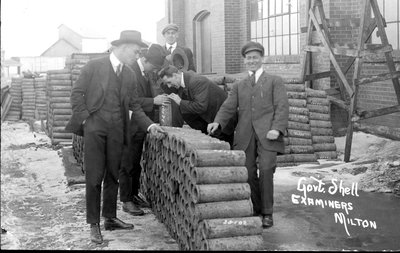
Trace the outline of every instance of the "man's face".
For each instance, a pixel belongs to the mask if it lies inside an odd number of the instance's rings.
[[[121,60],[124,64],[131,65],[138,59],[139,59],[141,47],[139,45],[135,44],[126,44],[124,46],[122,54],[123,56]]]
[[[261,53],[257,51],[251,51],[246,54],[244,59],[244,63],[248,71],[255,71],[259,69],[262,65],[263,61],[263,56],[261,56]]]
[[[159,69],[144,58],[143,64],[144,72],[148,73],[153,72],[158,70]]]
[[[165,76],[162,78],[164,83],[169,87],[167,88],[172,88],[170,87],[176,88],[178,89],[181,85],[181,76],[177,73],[173,73],[173,75],[171,77]]]
[[[170,44],[174,44],[177,40],[178,36],[178,32],[172,29],[169,29],[171,30],[167,30],[164,34],[164,37],[167,43]]]

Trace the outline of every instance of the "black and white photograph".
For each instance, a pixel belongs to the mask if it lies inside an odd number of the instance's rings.
[[[47,0],[2,0],[1,5],[1,199],[1,250],[209,251],[400,251],[400,0]]]

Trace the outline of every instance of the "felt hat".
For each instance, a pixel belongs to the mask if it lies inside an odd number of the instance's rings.
[[[177,47],[173,52],[171,56],[171,58],[172,64],[180,70],[188,71],[189,62],[188,58],[186,54],[182,49]]]
[[[171,24],[166,25],[162,31],[162,35],[163,35],[169,30],[174,30],[178,32],[179,31],[179,27],[175,24],[171,23]]]
[[[137,31],[133,30],[125,30],[120,33],[120,39],[112,41],[111,43],[113,46],[117,46],[119,45],[128,43],[129,44],[136,44],[140,46],[141,47],[148,47],[148,45],[143,42],[142,41],[141,37],[141,33]]]
[[[261,53],[262,56],[264,56],[264,48],[260,43],[252,41],[248,41],[243,47],[242,46],[241,53],[244,58],[245,56],[248,52],[254,51],[257,51]]]
[[[165,58],[167,55],[166,51],[161,45],[157,44],[151,44],[146,53],[144,56],[147,60],[149,62],[153,65],[158,68],[162,68],[162,67],[164,64]]]

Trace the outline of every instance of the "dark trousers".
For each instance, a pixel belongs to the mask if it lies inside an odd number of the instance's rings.
[[[134,196],[138,194],[140,186],[140,177],[142,169],[140,164],[142,153],[143,144],[145,139],[145,132],[139,132],[132,136],[132,137],[128,147],[129,151],[126,163],[122,164],[119,176],[120,188],[120,201],[125,202],[132,201]]]
[[[176,127],[182,127],[184,123],[184,120],[180,111],[179,107],[176,102],[171,102],[171,126]]]
[[[194,114],[182,114],[182,116],[185,121],[191,128],[199,130],[204,134],[208,134],[207,131],[207,127],[209,123],[199,116],[200,115]],[[220,140],[228,142],[232,148],[233,142],[233,133],[228,135],[228,134],[223,133],[219,128],[218,130],[214,132],[211,136],[219,139]]]
[[[86,197],[87,223],[100,223],[101,189],[103,182],[103,199],[102,216],[108,218],[112,218],[116,217],[119,171],[122,153],[123,143],[123,123],[120,116],[109,121],[105,121],[96,113],[88,118],[84,126],[84,159],[86,183]]]
[[[245,165],[248,171],[248,182],[250,186],[251,190],[251,198],[253,205],[253,209],[255,213],[260,214],[273,214],[273,202],[274,204],[273,195],[273,175],[275,171],[276,167],[276,160],[277,152],[273,151],[269,151],[263,148],[253,128],[252,130],[252,134],[249,145],[245,151],[246,156],[246,160]],[[259,176],[257,176],[257,168],[259,171]],[[258,156],[258,167],[256,160]]]

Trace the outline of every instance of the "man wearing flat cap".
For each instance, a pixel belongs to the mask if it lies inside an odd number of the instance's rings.
[[[179,36],[179,28],[176,24],[170,23],[172,24],[167,24],[162,31],[162,35],[164,36],[166,42],[165,47],[167,51],[168,55],[172,54],[176,48],[177,49],[182,50],[186,55],[188,62],[188,66],[187,70],[191,70],[195,72],[196,72],[196,70],[193,59],[193,54],[191,50],[189,48],[178,45],[177,40]]]
[[[273,226],[273,175],[275,171],[277,154],[284,153],[284,144],[283,137],[286,132],[288,124],[288,117],[289,105],[285,85],[280,77],[267,74],[262,67],[264,52],[263,46],[259,43],[251,41],[243,46],[241,52],[244,59],[244,63],[248,71],[249,75],[239,82],[233,85],[231,93],[218,112],[213,123],[208,125],[208,132],[211,133],[220,128],[226,126],[230,118],[234,117],[238,111],[238,121],[234,137],[234,149],[245,151],[246,157],[246,167],[248,171],[248,182],[251,188],[251,197],[255,215],[262,215],[262,226],[266,228]]]
[[[145,138],[146,132],[138,128],[136,121],[132,118],[130,126],[129,137],[130,141],[128,147],[129,152],[123,154],[123,156],[120,173],[120,199],[123,203],[122,207],[123,211],[130,213],[132,215],[143,215],[144,211],[140,208],[151,208],[143,195],[139,194],[140,185],[139,180],[142,169],[140,163],[142,153],[143,143]],[[161,89],[156,82],[157,74],[153,72],[161,69],[165,61],[166,53],[162,46],[157,44],[151,44],[146,53],[130,66],[136,75],[138,96],[136,100],[141,106],[146,115],[155,122],[158,122],[158,107],[168,100],[167,95],[162,95]]]
[[[121,31],[120,38],[110,43],[115,47],[109,56],[91,60],[82,68],[80,76],[73,86],[71,93],[72,116],[66,127],[66,130],[84,136],[84,162],[85,170],[87,222],[90,226],[90,238],[92,242],[100,244],[104,241],[100,231],[100,214],[102,185],[103,187],[103,196],[102,215],[105,219],[104,224],[105,230],[125,229],[133,229],[133,225],[122,221],[116,217],[119,171],[123,152],[127,149],[130,112],[132,118],[142,131],[149,131],[155,134],[164,133],[164,130],[149,119],[135,100],[137,93],[136,78],[134,73],[129,67],[137,58],[141,47],[148,47],[142,42],[140,32],[132,30]]]

